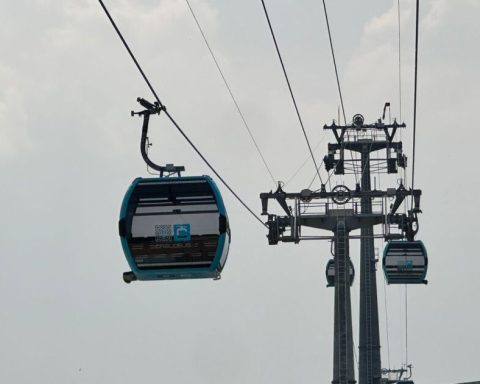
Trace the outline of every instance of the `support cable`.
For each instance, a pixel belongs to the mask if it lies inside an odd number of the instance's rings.
[[[405,284],[405,364],[407,367],[408,363],[408,297],[407,284]]]
[[[327,179],[326,183],[329,183],[331,178],[334,174],[336,169],[336,167],[330,171]]]
[[[339,77],[334,50],[332,37],[330,27],[328,15],[325,0],[322,0],[326,22],[328,34],[330,45],[332,56],[334,67],[338,90],[344,122],[345,126],[346,124],[346,116],[341,88],[340,83]]]
[[[399,319],[400,319],[398,323],[398,334],[402,337],[399,337],[399,350],[398,354],[400,357],[402,361],[404,357],[405,348],[404,347],[405,336],[404,331],[404,302],[402,302],[402,295],[403,291],[401,291],[402,287],[399,285],[397,290],[398,298],[398,307]]]
[[[298,167],[296,170],[285,183],[285,187],[293,180],[304,167],[308,161],[309,161],[310,157],[308,154],[307,156],[304,160]],[[313,151],[315,152],[324,140],[326,136],[327,135],[323,135],[317,144],[313,147]],[[315,177],[316,179],[317,175],[315,172]],[[321,162],[320,166],[320,168],[322,164]]]
[[[345,126],[347,124],[346,119],[346,114],[343,99],[340,82],[334,49],[333,42],[328,15],[326,4],[325,0],[322,0],[327,28],[332,57],[333,61],[336,79],[337,85],[344,122]],[[356,183],[358,183],[357,173],[355,166],[353,167]],[[353,160],[353,153],[351,149],[350,151],[351,156]]]
[[[416,0],[416,22],[415,45],[415,55],[414,78],[414,104],[413,127],[413,137],[412,160],[412,190],[414,189],[415,173],[415,161],[416,139],[416,132],[417,110],[417,96],[418,74],[418,50],[419,28],[419,4],[420,0]],[[412,193],[411,203],[413,208],[414,204],[414,197]]]
[[[401,46],[402,42],[401,35],[402,30],[401,27],[401,9],[400,0],[397,0],[397,12],[398,34],[398,88],[399,110],[399,119],[401,123],[403,120],[403,107],[402,103],[403,99],[402,94],[402,51]],[[403,181],[402,181],[404,185],[408,185],[407,182],[407,173],[406,168],[402,168],[401,174]],[[400,130],[399,135],[400,133],[400,141],[403,141],[403,130]],[[407,201],[404,207],[409,203]]]
[[[385,315],[386,339],[387,343],[388,370],[389,369],[390,371],[391,367],[390,351],[389,330],[388,306],[387,294],[386,283],[386,278],[384,274],[383,278],[384,295]],[[378,175],[379,185],[379,190],[382,190],[381,179],[381,174],[379,171]],[[379,158],[378,150],[377,153],[377,162]],[[384,241],[382,241],[381,246],[382,244],[382,249],[384,246]]]
[[[415,157],[416,133],[417,102],[417,95],[418,73],[418,49],[419,27],[419,0],[416,0],[416,14],[415,47],[415,55],[414,78],[414,105],[413,128],[412,170],[412,192],[414,188]],[[408,366],[408,294],[407,285],[405,284],[404,304],[405,306],[405,366]],[[414,197],[412,193],[411,206],[414,207]],[[399,22],[399,33],[400,31],[400,20]],[[399,19],[400,17],[400,8],[399,10]],[[400,7],[400,4],[397,5]],[[400,34],[399,37],[400,40]]]
[[[386,284],[386,280],[385,276],[383,281],[384,289],[384,299],[385,311],[386,331],[387,350],[388,364],[388,368],[391,369],[390,355],[390,351],[389,332],[389,326],[388,315],[387,296]]]
[[[264,226],[268,227],[237,194],[221,176],[209,162],[195,145],[189,138],[166,109],[164,104],[162,103],[150,82],[144,72],[128,45],[102,0],[98,0],[104,11],[118,35],[123,44],[152,93],[167,117],[203,161],[218,178],[223,184],[251,215]]]
[[[355,306],[353,306],[353,318],[358,318],[358,313],[354,310],[359,307],[359,301],[357,293],[355,288],[355,284],[352,285],[353,289],[350,291],[353,291]],[[355,342],[355,338],[356,332],[353,332],[352,337],[354,352],[354,357],[357,370],[357,374],[358,374],[359,368],[359,361],[357,355],[357,347]]]
[[[318,175],[320,181],[323,185],[323,182],[319,170],[320,169],[317,165],[307,134],[298,108],[297,104],[286,70],[279,48],[277,42],[266,7],[264,0],[261,0],[266,18],[268,23],[269,27],[276,49],[279,60],[281,64],[282,68],[288,87],[291,96],[296,112],[299,122],[305,138],[308,148],[314,164],[316,172]]]
[[[401,123],[402,121],[402,73],[401,58],[402,60],[401,51],[401,15],[400,0],[397,0],[397,8],[398,30],[398,70],[398,80],[399,102],[399,117]],[[400,135],[402,131],[403,130],[400,130]]]
[[[270,168],[267,163],[261,151],[243,114],[231,89],[211,47],[202,28],[190,3],[189,0],[185,0],[198,28],[207,47],[218,71],[236,108],[239,115],[262,161],[272,180],[275,185],[277,184],[276,180],[273,175]]]

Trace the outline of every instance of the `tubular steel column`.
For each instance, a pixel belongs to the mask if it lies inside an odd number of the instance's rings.
[[[351,384],[356,383],[354,371],[353,348],[353,339],[351,311],[349,266],[349,246],[348,233],[346,229],[345,219],[338,218],[337,225],[337,229],[335,233],[335,299],[334,332],[334,359],[333,384]]]
[[[381,368],[380,345],[377,296],[375,254],[374,253],[373,226],[369,225],[361,228],[361,251],[360,262],[361,266],[360,273],[360,289],[359,350],[359,384],[381,384]],[[361,179],[361,192],[371,191],[370,168],[370,153],[372,146],[370,142],[365,142],[362,147],[361,156],[361,166],[362,170]],[[372,214],[372,202],[370,197],[363,197],[361,200],[361,210],[362,214]]]

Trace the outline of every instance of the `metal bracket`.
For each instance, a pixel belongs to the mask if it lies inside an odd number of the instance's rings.
[[[166,107],[157,101],[152,103],[142,98],[138,97],[137,102],[146,109],[138,112],[131,111],[131,116],[143,116],[143,122],[140,148],[142,157],[148,166],[157,171],[160,172],[160,177],[164,177],[164,174],[167,173],[166,177],[176,174],[180,177],[182,172],[186,170],[184,166],[175,166],[172,164],[168,164],[165,166],[161,166],[153,162],[148,155],[148,149],[151,145],[148,138],[149,119],[152,114],[160,114],[161,111],[166,111]]]

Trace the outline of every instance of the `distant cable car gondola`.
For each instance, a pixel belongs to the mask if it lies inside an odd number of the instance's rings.
[[[147,153],[148,141],[147,135],[149,115],[160,112],[158,103],[152,104],[141,98],[137,100],[147,109],[137,114],[144,116],[141,144],[141,153],[146,163],[161,174],[159,178],[136,178],[127,191],[121,207],[119,230],[123,250],[132,272],[123,273],[124,281],[128,283],[135,280],[157,280],[207,278],[218,279],[226,261],[230,242],[230,232],[226,210],[219,190],[213,180],[208,176],[192,176],[184,177],[180,174],[185,168],[171,165],[164,167],[157,165],[150,160]]]
[[[421,241],[389,241],[385,246],[383,258],[383,268],[385,275],[388,284],[425,284],[428,282],[425,280],[428,264],[428,260],[426,248]]]
[[[334,287],[335,285],[335,261],[334,259],[330,259],[327,263],[325,274],[326,274],[327,286],[328,287]],[[354,280],[355,274],[354,266],[351,260],[349,260],[349,264],[350,266],[349,268],[350,286],[352,286]]]

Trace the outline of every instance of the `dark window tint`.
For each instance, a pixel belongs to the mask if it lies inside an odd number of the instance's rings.
[[[140,182],[133,192],[129,202],[127,222],[127,238],[130,250],[139,269],[159,269],[207,267],[211,265],[217,251],[220,226],[220,217],[214,194],[209,184],[205,180],[191,181],[177,181]]]

